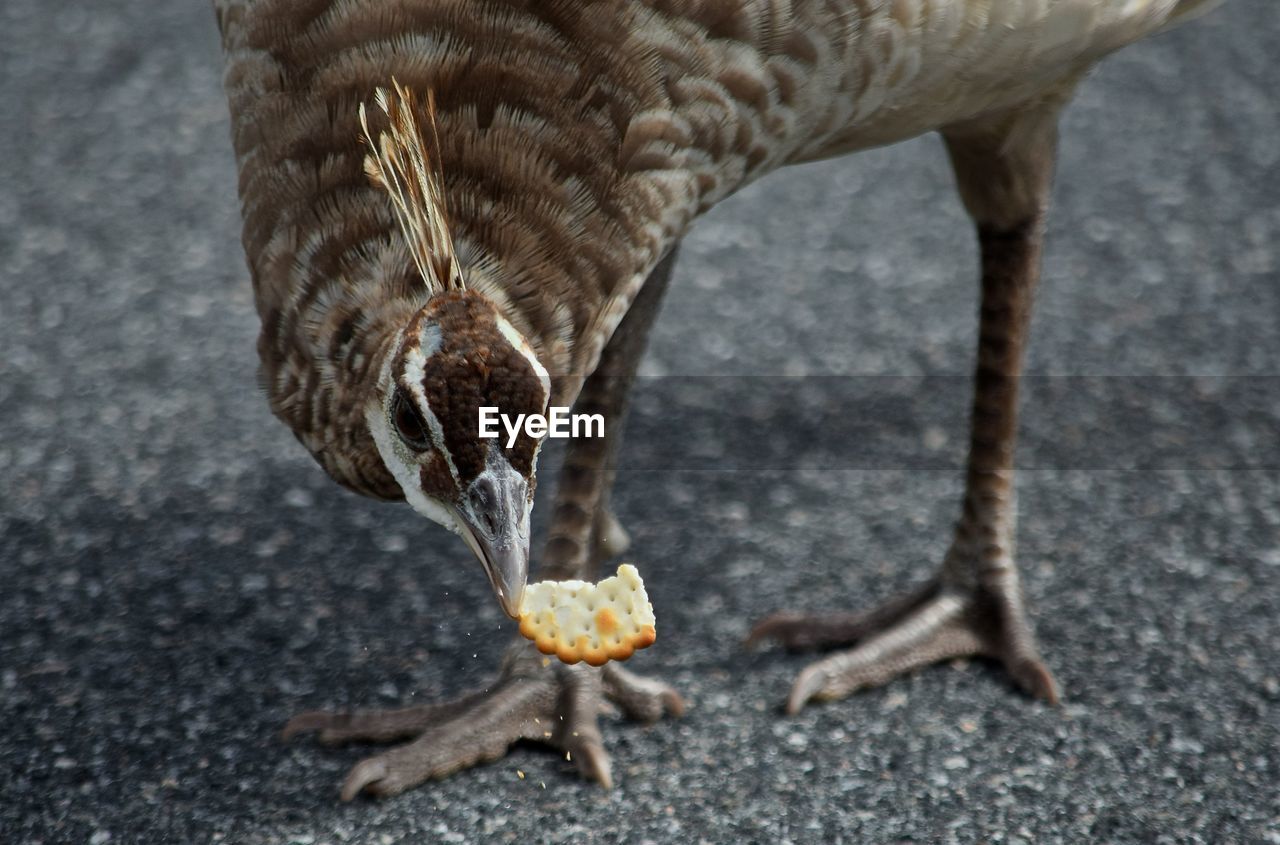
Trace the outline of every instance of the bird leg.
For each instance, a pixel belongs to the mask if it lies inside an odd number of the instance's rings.
[[[596,718],[611,702],[626,716],[646,723],[683,712],[683,701],[671,686],[636,675],[613,662],[597,669],[583,664],[568,666],[538,653],[532,644],[520,637],[509,647],[497,678],[484,689],[447,702],[387,711],[311,712],[294,717],[284,728],[284,738],[314,732],[322,744],[410,741],[356,763],[342,787],[342,798],[349,801],[362,792],[386,797],[473,765],[501,758],[513,744],[522,739],[546,744],[565,753],[583,775],[608,787],[612,782],[610,762]],[[569,441],[540,572],[542,579],[594,578],[601,562],[624,551],[630,541],[609,509],[607,500],[630,386],[674,263],[674,250],[653,271],[608,344],[595,371],[586,380],[574,406],[575,413],[603,413],[606,436],[593,439],[578,438]]]
[[[1034,290],[1038,278],[1043,226],[1054,161],[1057,113],[1067,94],[998,120],[953,128],[944,133],[961,195],[977,226],[982,266],[980,325],[970,439],[962,512],[948,553],[938,573],[922,588],[865,613],[815,616],[784,612],[763,620],[751,633],[749,642],[773,638],[792,648],[853,645],[809,666],[796,678],[786,709],[793,714],[812,699],[837,699],[930,663],[974,654],[1001,661],[1016,683],[1032,695],[1055,703],[1058,696],[1055,680],[1042,662],[1027,618],[1014,556],[1015,502],[1013,471],[1018,386]]]

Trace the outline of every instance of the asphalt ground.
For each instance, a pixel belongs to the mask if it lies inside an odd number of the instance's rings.
[[[776,608],[864,607],[924,578],[942,557],[958,507],[967,379],[975,340],[975,247],[936,137],[776,174],[728,201],[694,228],[654,336],[614,498],[658,611],[660,640],[631,665],[677,684],[691,705],[684,719],[646,727],[605,720],[618,785],[610,792],[580,781],[562,758],[533,747],[389,801],[338,802],[341,777],[369,748],[329,750],[276,735],[297,709],[396,705],[484,684],[511,634],[468,551],[406,508],[362,500],[333,485],[270,414],[255,385],[255,318],[240,244],[235,182],[213,15],[205,4],[6,0],[0,7],[0,517],[0,840],[6,843],[673,842],[1280,842],[1280,210],[1280,64],[1269,58],[1280,30],[1272,0],[1233,0],[1208,18],[1116,54],[1084,85],[1063,126],[1062,155],[1032,345],[1021,464],[1019,550],[1042,647],[1066,694],[1051,708],[1013,692],[999,668],[979,661],[939,667],[788,719],[778,709],[805,657],[740,647],[750,623]],[[774,385],[836,384],[816,401],[859,394],[814,433],[801,414],[750,439],[732,433],[792,404]]]

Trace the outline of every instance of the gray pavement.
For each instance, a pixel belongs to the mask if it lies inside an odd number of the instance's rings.
[[[924,426],[893,403],[927,462],[898,442],[866,440],[865,421],[880,411],[854,402],[814,447],[803,426],[775,427],[762,468],[738,440],[727,455],[715,426],[688,426],[697,467],[660,457],[673,438],[659,402],[640,400],[615,498],[659,613],[660,641],[632,665],[678,684],[691,705],[685,719],[650,727],[606,721],[618,786],[609,793],[579,781],[566,761],[533,747],[390,801],[338,803],[337,783],[366,749],[330,750],[275,738],[287,715],[301,708],[389,705],[459,692],[489,678],[510,632],[462,544],[401,507],[360,500],[332,484],[269,413],[254,383],[255,320],[244,266],[213,15],[203,3],[5,1],[0,7],[0,561],[0,843],[675,842],[1280,842],[1280,245],[1280,65],[1268,57],[1280,32],[1272,0],[1233,0],[1209,18],[1119,53],[1086,83],[1068,117],[1030,367],[1037,376],[1120,376],[1083,411],[1030,397],[1021,482],[1020,553],[1043,647],[1067,694],[1056,710],[1024,699],[990,664],[945,665],[788,720],[777,709],[805,657],[739,647],[749,622],[778,607],[865,606],[924,577],[942,556],[957,503],[965,402],[959,389]],[[750,402],[754,375],[932,378],[962,385],[975,341],[975,250],[936,139],[778,173],[716,209],[690,237],[644,371],[689,407],[734,408]],[[1160,413],[1123,413],[1123,396],[1149,390],[1160,376]],[[1154,460],[1129,460],[1154,425],[1174,439]],[[1056,444],[1082,431],[1103,449],[1082,463]]]

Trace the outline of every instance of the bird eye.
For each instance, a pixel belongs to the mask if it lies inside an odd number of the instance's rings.
[[[425,451],[431,447],[431,440],[424,422],[412,402],[403,390],[397,390],[391,411],[392,422],[400,439],[411,448],[417,451]]]

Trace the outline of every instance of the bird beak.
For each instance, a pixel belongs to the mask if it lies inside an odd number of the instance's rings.
[[[518,618],[528,572],[529,548],[528,512],[524,502],[526,486],[518,476],[495,478],[486,473],[476,480],[464,506],[456,510],[463,538],[479,560],[504,612],[513,619]]]
[[[517,620],[527,577],[529,551],[527,539],[523,544],[500,547],[486,542],[472,532],[465,532],[464,536],[481,563],[504,613]]]

